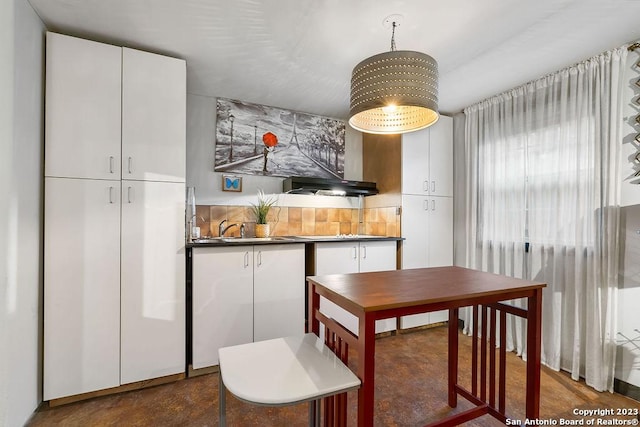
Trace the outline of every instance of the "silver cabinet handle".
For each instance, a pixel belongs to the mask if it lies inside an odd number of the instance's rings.
[[[428,200],[424,200],[423,205],[423,210],[428,211],[429,209],[429,202]]]
[[[432,211],[435,211],[435,199],[433,199],[432,202]]]
[[[127,188],[127,200],[129,204],[132,203],[132,196],[131,198],[132,192],[132,187],[130,186],[128,187]]]
[[[257,263],[258,261],[258,266],[261,266],[262,264],[262,252],[260,251],[258,252],[258,256]]]
[[[362,246],[363,253],[362,258],[365,259],[367,258],[367,248],[366,246]]]
[[[132,172],[132,157],[128,157],[128,173],[131,174]]]
[[[426,179],[424,182],[423,180],[423,191],[428,192],[429,190],[429,183]]]
[[[249,255],[248,250],[246,253],[245,251],[244,262],[244,266],[245,268],[249,266]]]
[[[109,172],[113,174],[114,172],[114,156],[109,156]]]
[[[112,204],[114,203],[113,198],[113,191],[114,187],[110,186],[109,189],[109,203]]]
[[[435,193],[436,189],[436,185],[435,181],[432,181],[431,192],[434,193]]]
[[[357,259],[357,250],[356,246],[353,246],[353,259]]]

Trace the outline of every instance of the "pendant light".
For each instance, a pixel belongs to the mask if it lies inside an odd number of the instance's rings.
[[[391,51],[372,56],[364,60],[354,67],[352,74],[351,85],[349,124],[355,129],[365,133],[384,134],[396,134],[417,131],[433,124],[439,119],[437,79],[438,77],[437,62],[430,56],[421,52],[396,50],[395,41],[395,32],[402,15],[391,15],[384,20],[383,24],[392,24]]]

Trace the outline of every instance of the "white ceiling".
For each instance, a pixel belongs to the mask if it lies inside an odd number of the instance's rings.
[[[382,23],[391,13],[404,16],[396,34],[397,50],[418,50],[433,56],[440,63],[439,104],[441,113],[454,113],[473,103],[625,43],[640,39],[640,0],[231,0],[29,0],[49,30],[180,57],[187,60],[188,93],[215,97],[219,96],[343,119],[348,116],[350,75],[353,66],[366,57],[389,50],[391,33]]]

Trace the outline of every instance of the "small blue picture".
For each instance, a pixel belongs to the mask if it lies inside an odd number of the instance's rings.
[[[242,192],[242,177],[237,176],[233,175],[222,175],[222,191],[227,191]]]

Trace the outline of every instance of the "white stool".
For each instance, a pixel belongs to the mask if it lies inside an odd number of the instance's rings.
[[[314,334],[309,333],[302,336],[287,337],[223,348],[219,349],[220,386],[219,393],[219,427],[226,427],[226,416],[225,387],[235,396],[244,401],[261,405],[281,406],[309,401],[309,426],[318,426],[320,422],[319,402],[322,398],[342,393],[359,388],[361,383],[357,376]]]

